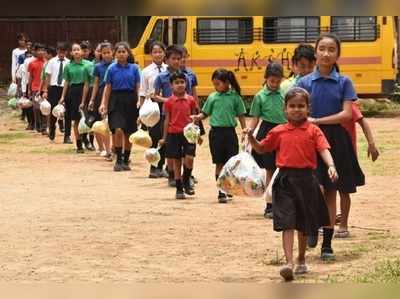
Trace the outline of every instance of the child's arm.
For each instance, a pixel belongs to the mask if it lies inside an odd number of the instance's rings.
[[[196,115],[192,115],[190,116],[193,120],[194,122],[198,122],[205,119],[206,117],[207,119],[207,115],[202,112],[200,112],[200,113]]]
[[[165,115],[163,127],[163,135],[161,140],[159,140],[159,145],[162,146],[164,145],[166,140],[168,129],[169,122],[170,116],[168,111],[165,111]]]
[[[87,81],[85,81],[82,95],[81,102],[80,106],[79,107],[80,110],[83,110],[86,102],[87,94],[88,96],[89,86],[89,82]]]
[[[46,73],[45,76],[45,78],[43,86],[43,98],[47,99],[48,97],[48,89],[50,85],[50,74]]]
[[[336,181],[338,178],[338,174],[337,174],[333,159],[328,149],[324,149],[324,150],[319,151],[319,153],[324,162],[328,167],[328,174],[330,178],[332,181]]]
[[[371,155],[371,158],[373,162],[376,161],[379,156],[379,152],[376,147],[371,129],[367,121],[365,118],[361,118],[358,122],[361,127],[366,138],[368,143],[368,147],[367,152],[369,158]]]
[[[253,130],[253,132],[256,128],[259,122],[259,117],[252,117],[250,121],[249,128]]]
[[[94,106],[95,99],[99,89],[99,77],[95,76],[92,92],[90,100],[88,106],[89,110],[93,110]]]
[[[60,102],[58,103],[63,105],[64,103],[66,94],[68,89],[69,83],[70,82],[65,80],[63,89],[61,97],[59,101]]]
[[[158,92],[157,90],[153,96],[152,95],[152,100],[157,101],[155,102],[165,103],[168,99],[169,98],[163,97],[160,95],[161,91],[159,89]]]
[[[261,154],[265,154],[267,152],[260,142],[256,140],[257,139],[253,136],[254,130],[250,128],[248,128],[243,130],[243,133],[247,134],[248,140],[253,150],[254,149],[257,153]]]
[[[245,139],[246,131],[246,120],[245,115],[242,115],[238,116],[238,118],[242,129],[241,138],[241,143],[243,143]]]
[[[350,101],[344,101],[343,104],[343,109],[341,112],[328,116],[320,118],[309,118],[310,122],[311,122],[317,125],[342,124],[341,123],[348,121],[352,119],[352,102]]]
[[[107,114],[108,110],[109,99],[111,92],[111,83],[107,83],[105,86],[103,95],[101,104],[99,108],[99,111],[103,116]]]

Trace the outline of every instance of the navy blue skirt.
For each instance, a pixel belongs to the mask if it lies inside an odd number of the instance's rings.
[[[252,150],[252,155],[260,168],[265,168],[265,169],[274,171],[276,168],[275,159],[276,161],[276,153],[275,151],[266,153],[264,154],[258,154],[256,151]],[[256,139],[259,141],[263,140],[267,135],[270,130],[271,130],[279,124],[277,124],[268,122],[263,120],[257,133]]]

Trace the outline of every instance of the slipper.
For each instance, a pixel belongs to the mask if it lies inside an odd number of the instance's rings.
[[[298,264],[295,269],[295,275],[303,275],[307,273],[308,273],[308,268],[306,264]]]
[[[337,238],[349,238],[350,236],[350,235],[349,231],[344,229],[341,229],[336,232],[334,237]]]

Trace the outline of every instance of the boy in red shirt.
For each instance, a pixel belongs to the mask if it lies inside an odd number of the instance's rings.
[[[33,109],[35,129],[39,132],[42,132],[42,134],[46,134],[46,118],[41,114],[40,109],[40,103],[35,100],[35,96],[40,95],[41,83],[41,76],[44,64],[45,64],[45,46],[41,44],[36,44],[34,49],[36,54],[35,60],[29,63],[28,68],[29,77],[28,90],[28,97],[32,98],[33,104]]]
[[[188,195],[194,195],[194,191],[190,181],[192,173],[194,156],[195,156],[196,145],[188,142],[183,134],[183,128],[192,121],[190,116],[196,113],[197,104],[193,97],[186,93],[186,76],[182,71],[177,71],[170,76],[170,80],[173,92],[173,94],[164,104],[165,118],[164,123],[163,138],[159,141],[160,145],[166,144],[166,157],[173,160],[174,168],[174,173],[176,185],[176,199],[185,199],[185,193]],[[183,179],[182,181],[182,158],[184,162]]]

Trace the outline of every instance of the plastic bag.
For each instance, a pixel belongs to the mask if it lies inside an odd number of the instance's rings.
[[[158,148],[149,148],[144,152],[145,158],[152,166],[157,167],[158,164],[161,158]]]
[[[17,93],[17,84],[15,83],[11,83],[8,89],[7,94],[10,97],[15,97]]]
[[[200,136],[200,130],[199,126],[198,126],[193,123],[189,123],[189,124],[185,126],[183,133],[188,142],[194,144],[197,142]]]
[[[141,129],[130,135],[129,140],[132,144],[135,144],[146,148],[150,148],[152,144],[152,142],[151,137],[150,137],[148,132]]]
[[[27,98],[23,97],[24,98],[20,98],[17,102],[17,104],[20,108],[25,109],[32,107],[33,105],[32,101]]]
[[[82,111],[81,114],[81,118],[79,122],[78,129],[79,134],[82,134],[89,133],[91,129],[86,125],[84,113]]]
[[[59,104],[55,106],[52,111],[52,114],[55,118],[60,119],[64,119],[65,109],[63,105]]]
[[[8,101],[8,106],[13,109],[16,109],[17,107],[17,99],[14,97],[12,98]]]
[[[268,203],[272,203],[272,186],[278,173],[279,173],[279,168],[277,168],[274,172],[270,182],[267,187],[265,197],[265,201]]]
[[[110,133],[108,125],[108,122],[105,120],[101,120],[103,121],[98,121],[94,122],[94,123],[92,127],[92,131],[97,134],[99,134],[105,137],[109,135]]]
[[[218,178],[217,185],[221,190],[232,195],[254,197],[262,197],[266,189],[265,182],[265,173],[259,167],[253,157],[247,152],[242,152],[228,160],[224,166]]]
[[[45,98],[40,104],[40,110],[43,115],[46,116],[50,115],[51,111],[51,105]]]
[[[154,102],[150,99],[146,99],[143,104],[139,111],[139,116],[140,120],[144,125],[148,127],[152,127],[156,125],[159,122],[160,118],[160,112],[158,103]]]

